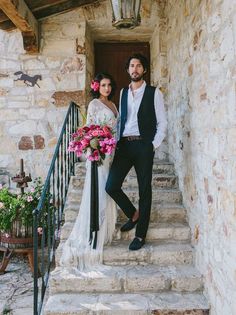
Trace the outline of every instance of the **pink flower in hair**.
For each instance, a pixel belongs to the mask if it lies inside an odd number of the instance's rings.
[[[92,80],[91,85],[91,89],[95,91],[94,92],[100,91],[99,90],[100,85],[98,81],[96,81]]]

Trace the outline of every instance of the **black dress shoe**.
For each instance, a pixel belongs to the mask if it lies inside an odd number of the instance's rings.
[[[132,219],[129,219],[125,224],[121,226],[120,231],[123,232],[129,231],[133,229],[137,223],[138,222],[138,218],[136,221],[132,221]]]
[[[135,237],[132,242],[131,242],[129,246],[129,250],[139,250],[145,243],[145,239],[140,240],[139,238]]]

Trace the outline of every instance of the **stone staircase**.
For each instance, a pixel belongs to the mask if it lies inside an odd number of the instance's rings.
[[[59,261],[65,241],[69,235],[78,212],[80,203],[85,171],[84,163],[76,164],[76,174],[71,181],[65,212],[65,223],[62,229],[61,241],[56,253],[56,268],[52,273],[50,279],[50,294],[44,311],[45,315],[86,315],[90,314],[117,315],[142,315],[146,314],[167,315],[209,315],[209,306],[202,292],[203,288],[203,281],[201,275],[194,266],[194,250],[190,242],[190,229],[186,219],[186,212],[183,206],[181,193],[178,189],[178,182],[174,172],[173,165],[168,162],[155,160],[153,170],[153,198],[151,218],[145,246],[137,251],[129,251],[128,246],[134,235],[134,230],[124,233],[119,230],[120,226],[126,219],[122,211],[118,209],[118,220],[113,243],[104,247],[104,264],[112,266],[107,271],[83,273],[67,268],[60,267]],[[138,195],[137,182],[133,169],[131,170],[124,184],[124,189],[137,206]]]

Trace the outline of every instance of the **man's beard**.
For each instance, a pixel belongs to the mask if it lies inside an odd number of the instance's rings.
[[[135,77],[132,77],[130,74],[130,77],[131,81],[135,82],[139,82],[139,81],[143,80],[143,74],[141,75],[139,75]]]

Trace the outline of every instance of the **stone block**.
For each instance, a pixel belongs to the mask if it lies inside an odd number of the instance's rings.
[[[62,57],[64,56],[66,57],[74,55],[75,51],[76,53],[75,41],[74,39],[68,40],[59,40],[53,39],[55,40],[50,40],[44,41],[44,44],[42,48],[42,54],[46,56],[58,57],[58,56]]]
[[[4,121],[4,122],[8,121],[17,120],[19,117],[19,113],[16,109],[12,110],[14,109],[3,109],[1,110],[0,121]]]
[[[18,144],[19,151],[20,150],[33,150],[33,142],[31,137],[27,136],[22,136]]]
[[[178,204],[169,204],[167,203],[161,204],[153,202],[152,205],[151,215],[150,222],[170,222],[175,223],[180,222],[184,223],[186,220],[186,210],[182,205]],[[79,208],[80,204],[76,202],[75,203],[71,202],[69,202],[66,206],[64,211],[65,215],[65,221],[67,222],[71,222],[75,221],[79,211]],[[119,222],[123,222],[127,219],[122,210],[118,209],[117,219]]]
[[[44,138],[40,135],[34,135],[34,145],[35,149],[44,149],[45,147],[45,143]]]
[[[26,120],[20,123],[15,124],[10,127],[9,128],[9,134],[12,135],[18,135],[24,133],[26,135],[31,135],[35,133],[36,131],[37,126],[35,121],[31,120]]]
[[[162,223],[150,223],[147,235],[147,240],[173,240],[171,239],[182,241],[186,241],[190,239],[190,230],[188,226],[187,225],[178,223],[174,224]],[[114,240],[130,240],[130,241],[134,238],[135,234],[135,229],[131,230],[132,231],[122,233],[120,232],[120,228],[121,224],[117,224],[116,229],[114,232],[114,237],[113,235]],[[74,223],[70,222],[66,222],[63,226],[62,228],[61,237],[62,240],[66,240],[69,236],[72,230]]]
[[[52,272],[50,282],[50,294],[65,293],[73,292],[82,294],[80,293],[124,292],[156,292],[169,290],[191,292],[199,291],[202,287],[203,282],[200,275],[193,266],[167,267],[159,267],[154,265],[138,266],[107,267],[101,272],[95,270],[93,271],[85,271],[81,272],[72,267],[58,267]]]
[[[152,181],[152,189],[159,188],[177,188],[178,181],[177,180],[176,176],[173,175],[157,174],[154,171]],[[137,177],[135,176],[127,176],[122,186],[123,188],[132,187],[136,187],[138,190]],[[72,178],[72,187],[75,188],[83,188],[84,182],[84,178],[79,176],[76,178],[77,177]]]
[[[13,162],[13,158],[12,154],[0,154],[0,163],[1,167],[6,168],[10,167],[9,166],[10,164],[11,166]]]
[[[79,105],[84,105],[85,103],[85,91],[72,91],[68,92],[64,91],[58,91],[54,93],[51,98],[54,100],[54,103],[56,107],[61,107],[68,106],[70,103],[72,101]]]
[[[57,294],[49,298],[48,302],[45,309],[45,315],[67,315],[71,314],[76,315],[87,315],[96,312],[97,315],[142,315],[146,314],[165,315],[208,315],[209,313],[208,309],[209,307],[204,297],[200,294],[190,294],[192,293],[184,294],[174,293],[163,293],[147,294],[143,295],[142,293],[130,294],[126,293],[124,294],[120,293],[114,294],[105,293],[101,295],[91,294]]]
[[[154,202],[163,203],[180,203],[182,200],[182,195],[180,191],[176,189],[155,189],[152,194],[152,199]],[[137,205],[139,197],[139,194],[137,190],[132,188],[128,188],[130,189],[125,189],[126,194],[127,194],[131,201],[132,202],[136,205]],[[71,199],[72,202],[81,202],[82,190],[75,190],[68,193],[68,194]]]

